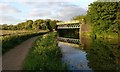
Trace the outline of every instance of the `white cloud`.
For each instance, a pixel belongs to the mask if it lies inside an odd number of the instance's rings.
[[[64,7],[59,11],[59,15],[62,19],[60,20],[69,20],[75,16],[80,15],[86,14],[86,10],[82,8],[77,6],[71,6],[73,5],[69,6],[71,5]]]
[[[1,14],[8,13],[17,13],[21,12],[21,11],[17,9],[14,7],[13,7],[7,3],[0,3],[0,9],[1,13],[0,11]]]
[[[22,20],[17,19],[12,16],[0,15],[0,24],[15,24],[21,21]]]
[[[36,16],[34,17],[39,17],[50,16],[52,14],[51,11],[44,9],[46,10],[43,10],[35,8],[35,9],[32,10],[28,15],[33,17]]]
[[[28,1],[30,2],[23,2],[19,3],[19,7],[20,6],[22,5],[25,7],[22,9],[22,7],[21,7],[22,13],[21,11],[16,8],[18,7],[13,7],[9,4],[5,3],[7,4],[1,4],[0,2],[0,8],[2,12],[3,13],[7,13],[3,15],[6,15],[1,17],[3,18],[0,18],[0,20],[3,20],[1,21],[0,22],[1,23],[6,23],[10,24],[13,23],[17,24],[17,23],[22,21],[22,20],[31,19],[33,20],[38,19],[47,19],[45,18],[54,19],[62,20],[64,21],[69,20],[73,17],[79,15],[87,13],[85,12],[87,11],[79,6],[75,5],[74,5],[69,2],[32,2]],[[8,16],[7,12],[8,12],[12,13],[11,17],[10,15]],[[20,12],[21,12],[20,14],[16,14]],[[23,19],[21,20],[17,20],[19,19]],[[18,19],[16,19],[17,17]],[[24,5],[23,4],[24,4],[26,5]]]
[[[79,2],[81,0],[4,0],[4,2]]]
[[[75,16],[79,15],[86,14],[86,10],[76,5],[71,5],[70,3],[62,2],[48,2],[44,3],[38,2],[39,3],[35,2],[33,3],[25,3],[28,5],[32,6],[33,9],[32,10],[28,15],[29,16],[36,17],[45,18],[45,17],[53,19],[65,20],[69,20]]]

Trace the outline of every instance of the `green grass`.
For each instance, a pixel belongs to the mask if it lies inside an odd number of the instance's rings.
[[[0,37],[0,40],[2,40],[2,54],[4,54],[8,51],[21,43],[26,40],[32,37],[37,36],[42,34],[46,34],[43,32],[39,32],[41,33],[26,33],[28,34],[24,33],[19,35],[20,34],[6,36]]]
[[[61,60],[62,55],[60,49],[57,44],[56,37],[56,33],[49,33],[51,34],[42,35],[44,36],[39,36],[39,37],[34,44],[34,45],[30,50],[27,57],[26,57],[25,61],[23,65],[23,70],[41,70],[45,71],[52,70],[66,70],[67,68],[66,69],[66,64],[63,64]]]

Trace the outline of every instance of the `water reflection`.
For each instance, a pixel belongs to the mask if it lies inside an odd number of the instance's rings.
[[[118,41],[119,40],[111,39],[93,39],[89,37],[81,36],[82,37],[79,37],[80,42],[75,44],[79,44],[80,47],[79,48],[75,48],[75,47],[69,45],[65,45],[65,43],[59,43],[59,46],[62,47],[62,50],[64,54],[63,59],[65,62],[69,62],[68,65],[69,69],[72,70],[94,70],[92,71],[97,72],[99,70],[113,70],[115,72],[120,72],[120,45]],[[64,36],[65,35],[61,36],[64,37]],[[82,44],[82,49],[81,47]],[[73,40],[73,37],[72,38]]]
[[[60,41],[59,42],[58,44],[61,49],[63,56],[62,58],[63,62],[67,64],[68,65],[68,69],[71,70],[91,70],[91,68],[89,68],[88,63],[88,61],[86,57],[87,54],[86,53],[83,49],[82,51],[83,48],[83,45],[79,45],[81,44],[80,39],[70,38],[60,37],[56,38]]]
[[[59,45],[60,48],[61,46],[61,50],[63,54],[63,59],[62,57],[63,62],[67,63],[69,71],[70,70],[91,70],[88,66],[88,60],[86,58],[86,52],[73,47],[68,45],[61,42],[60,41],[58,45]]]
[[[67,38],[61,37],[57,37],[58,40],[61,41],[70,43],[79,44],[80,44],[80,39]]]
[[[87,58],[89,61],[88,65],[89,65],[90,68],[93,68],[91,69],[95,71],[98,70],[109,70],[120,71],[120,47],[117,41],[112,40],[112,43],[111,40],[96,39],[91,39],[90,48],[89,46],[90,50],[85,52],[87,52]]]

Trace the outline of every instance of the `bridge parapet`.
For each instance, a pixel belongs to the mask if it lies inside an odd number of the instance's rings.
[[[74,20],[72,21],[60,22],[57,23],[58,26],[57,29],[71,29],[76,28],[80,28],[80,24],[79,20]]]
[[[68,21],[62,22],[58,22],[57,25],[61,25],[70,24],[79,24],[81,22],[78,20],[74,20],[72,21]]]
[[[80,28],[80,24],[73,24],[69,25],[71,24],[67,24],[65,25],[60,25],[56,28],[59,29],[71,29],[76,28]]]

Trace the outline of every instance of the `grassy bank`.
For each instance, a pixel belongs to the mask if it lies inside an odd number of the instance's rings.
[[[39,37],[34,44],[34,45],[30,50],[27,57],[26,57],[25,61],[23,65],[23,70],[41,70],[45,71],[52,70],[64,70],[66,69],[66,65],[62,63],[61,58],[62,55],[60,49],[57,44],[56,37],[56,33],[49,33],[51,34],[47,34]]]
[[[27,33],[20,34],[16,34],[7,36],[3,36],[3,38],[1,35],[0,40],[2,40],[2,54],[4,54],[8,51],[21,43],[26,40],[32,37],[40,35],[47,33],[48,32],[40,32],[36,33],[29,33],[25,34]]]

